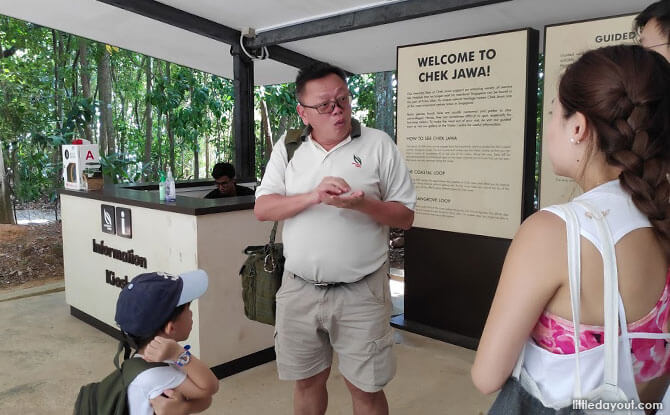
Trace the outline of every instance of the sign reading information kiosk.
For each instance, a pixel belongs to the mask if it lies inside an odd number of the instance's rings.
[[[533,206],[524,206],[524,166],[528,116],[527,112],[529,37],[529,29],[400,47],[398,51],[398,100],[397,113],[398,147],[403,153],[416,187],[417,197],[414,227],[504,238],[512,238],[523,218]]]
[[[636,41],[636,34],[632,29],[635,15],[624,16],[546,26],[545,31],[545,68],[543,106],[543,137],[546,137],[552,102],[556,98],[558,85],[561,75],[566,67],[577,59],[584,52],[591,49],[619,44],[632,43]],[[547,151],[547,146],[542,145],[541,170],[539,188],[540,192],[540,207],[563,203],[568,201],[581,193],[576,183],[571,179],[555,175]]]

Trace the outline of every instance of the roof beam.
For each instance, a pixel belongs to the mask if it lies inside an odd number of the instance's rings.
[[[310,38],[386,24],[438,14],[497,3],[505,2],[511,0],[406,0],[390,4],[374,7],[279,28],[257,33],[255,37],[246,39],[245,46],[252,48],[274,45]]]
[[[232,45],[240,42],[240,31],[170,6],[151,0],[97,0],[100,2],[108,4],[185,30],[219,41]]]
[[[239,47],[241,32],[232,28],[153,0],[96,0],[161,22],[166,24],[234,46]],[[268,47],[270,58],[290,66],[301,68],[318,61],[312,58],[279,46]],[[246,48],[250,50],[257,49],[250,47]]]

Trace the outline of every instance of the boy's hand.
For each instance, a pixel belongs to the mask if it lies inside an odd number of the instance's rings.
[[[187,414],[185,406],[185,400],[182,394],[176,391],[170,389],[163,392],[163,394],[151,400],[151,404],[156,415],[176,415]]]
[[[172,339],[159,336],[156,336],[147,346],[144,351],[144,359],[149,362],[161,362],[167,360],[174,361],[184,352],[184,348]]]

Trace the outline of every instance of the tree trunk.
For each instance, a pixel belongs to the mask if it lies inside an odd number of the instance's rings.
[[[127,110],[127,102],[123,94],[119,93],[118,95],[121,102],[121,113],[120,115],[121,121],[120,125],[124,126],[126,125],[125,121]],[[126,141],[125,132],[124,134],[125,129],[122,129],[119,134],[118,147],[121,154],[125,153],[126,148],[125,147]]]
[[[12,174],[11,177],[11,184],[13,189],[20,189],[22,179],[18,161],[18,141],[11,142],[11,150],[9,156],[9,163]]]
[[[183,143],[184,145],[183,140],[180,146],[180,156],[181,154],[180,161],[180,173],[179,177],[184,178],[184,170],[185,160],[184,162],[185,154],[184,156],[185,153]]]
[[[286,115],[282,115],[279,121],[278,126],[277,134],[275,136],[276,139],[278,139],[284,135],[287,130],[288,121],[288,117]]]
[[[175,144],[174,135],[171,126],[171,113],[166,114],[166,127],[168,139],[168,164],[173,174],[176,174],[175,163]]]
[[[157,164],[156,168],[158,169],[157,173],[164,172],[165,168],[164,161],[162,153],[163,129],[163,114],[159,107],[157,109],[158,114],[156,127],[157,131],[156,142]],[[156,76],[158,78],[162,78],[163,74],[162,71],[163,67],[160,63],[160,61],[157,61],[155,66]]]
[[[156,149],[157,157],[157,166],[156,166],[159,171],[165,171],[164,162],[162,152],[162,134],[163,130],[162,127],[163,119],[162,114],[159,110],[158,114],[157,123]]]
[[[0,143],[0,223],[5,224],[15,224],[14,216],[10,196],[10,192],[8,180],[8,176],[6,175],[4,163],[3,147]]]
[[[151,161],[151,151],[153,136],[153,132],[152,105],[149,98],[152,92],[152,57],[147,57],[145,66],[146,84],[146,93],[144,118],[145,120],[145,142],[143,162],[145,166],[150,165]],[[147,180],[150,176],[150,170],[145,170],[144,176]]]
[[[375,93],[377,100],[377,106],[375,127],[387,133],[395,142],[396,140],[394,121],[394,108],[393,97],[394,93],[393,80],[393,71],[387,71],[385,72],[379,72],[375,74]]]
[[[193,147],[194,161],[193,159],[194,175],[194,179],[199,179],[199,147],[198,143],[199,139],[199,135],[196,135],[193,139],[193,144],[192,142]],[[190,90],[190,97],[192,101],[193,99],[193,88],[191,85]]]
[[[207,135],[206,134],[204,143],[205,159],[205,176],[208,177],[210,169],[210,165],[209,144],[209,136]]]
[[[115,143],[113,125],[112,100],[111,67],[110,56],[105,44],[100,44],[99,49],[98,78],[98,88],[100,96],[100,112],[101,116],[100,125],[100,151],[107,155],[115,153]]]
[[[199,153],[197,140],[199,139],[195,138],[196,142],[195,141],[193,149],[194,159],[194,179],[199,179]]]
[[[220,159],[220,155],[222,132],[222,128],[220,120],[220,118],[217,118],[217,128],[216,126],[217,134],[214,144],[215,148],[215,164]],[[209,169],[208,172],[209,174]]]
[[[233,133],[233,122],[229,122],[228,125],[227,143],[224,151],[224,155],[227,162],[233,162],[233,158],[235,150],[234,140]],[[229,120],[233,120],[232,114],[230,115]]]
[[[166,126],[169,144],[169,165],[173,174],[176,175],[175,162],[175,145],[174,134],[172,129],[171,120],[171,112],[169,109],[166,115]],[[170,84],[171,82],[171,78],[170,63],[166,61],[165,66],[165,74],[167,79]]]
[[[59,132],[63,133],[63,122],[64,116],[63,109],[62,88],[63,82],[62,78],[64,70],[63,67],[63,47],[61,33],[52,29],[52,35],[54,63],[54,95],[56,128]],[[51,150],[50,158],[53,166],[59,165],[61,157],[61,150],[60,146],[54,146]],[[52,187],[51,191],[54,193],[60,184],[60,171],[54,168],[51,179]]]
[[[54,62],[54,104],[56,124],[58,129],[61,130],[63,126],[63,107],[60,88],[61,84],[62,46],[62,41],[60,32],[52,29],[53,58]]]
[[[88,41],[83,38],[79,38],[79,50],[80,72],[80,80],[82,88],[82,97],[89,102],[91,98],[90,83],[90,71],[88,63]],[[84,129],[85,138],[89,141],[93,143],[93,135],[90,122],[85,124]]]
[[[261,177],[264,172],[265,167],[269,159],[273,144],[272,135],[269,122],[267,105],[265,99],[260,99],[261,125],[261,140],[263,140],[261,147],[263,151],[262,157],[263,163],[261,167]]]

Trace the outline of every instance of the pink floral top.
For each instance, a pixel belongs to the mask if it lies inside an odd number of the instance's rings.
[[[670,372],[670,345],[665,339],[632,339],[631,355],[636,382],[645,382]],[[575,331],[573,322],[545,311],[540,317],[532,333],[532,337],[539,346],[555,354],[571,354],[575,352],[573,336]],[[670,272],[669,270],[663,293],[653,309],[643,318],[628,325],[628,332],[667,333],[667,325],[670,309]],[[604,343],[604,327],[581,324],[580,329],[580,351],[588,350]]]

